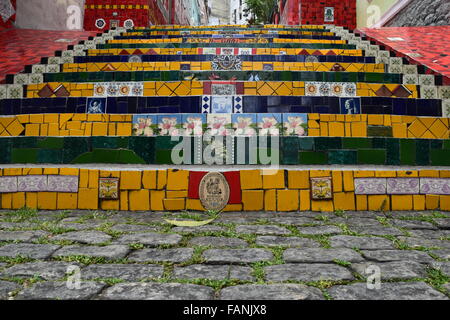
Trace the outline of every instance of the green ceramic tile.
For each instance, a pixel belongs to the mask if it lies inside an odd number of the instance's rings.
[[[358,164],[373,164],[384,165],[386,162],[386,150],[380,150],[373,149],[369,150],[358,150]]]
[[[302,164],[328,164],[328,156],[326,152],[299,152],[299,156],[300,158],[299,163]]]
[[[24,148],[19,149],[13,148],[12,150],[11,159],[11,163],[36,163],[37,161],[37,155],[38,149],[34,149]]]
[[[380,126],[368,126],[367,131],[367,136],[370,137],[393,137],[393,132],[392,127]]]
[[[299,146],[299,150],[306,151],[310,151],[314,150],[314,138],[310,137],[300,137],[298,138]]]
[[[122,149],[120,151],[119,149],[118,163],[125,164],[145,164],[147,163],[134,152],[130,150],[126,150]]]
[[[450,141],[450,140],[440,140],[432,139],[434,140],[430,140],[430,148],[433,149],[439,149],[439,150],[443,149],[444,144],[446,141]]]
[[[416,164],[419,165],[424,166],[429,165],[430,161],[430,140],[428,139],[417,139],[416,142]]]
[[[368,138],[342,138],[343,142],[343,148],[346,149],[358,149],[371,148],[372,146],[372,141]]]
[[[333,150],[328,152],[328,164],[357,164],[357,151],[349,150]]]
[[[371,138],[372,142],[372,148],[377,149],[385,149],[386,147],[386,139],[384,138]]]
[[[12,138],[1,138],[0,141],[0,151],[1,149],[0,156],[0,163],[3,164],[7,164],[11,163],[11,157],[12,149],[11,151],[12,145]]]
[[[431,165],[436,166],[450,166],[450,150],[446,149],[442,150],[432,150],[430,151],[430,155]]]
[[[400,163],[403,165],[415,165],[416,163],[416,147],[415,140],[405,139],[401,139],[400,142]]]
[[[57,164],[62,163],[62,160],[63,150],[59,149],[39,149],[37,155],[37,163],[48,163]]]
[[[29,137],[22,136],[18,137],[14,137],[13,142],[13,148],[36,148],[38,138],[36,137]]]
[[[399,139],[386,139],[386,164],[389,165],[399,165],[401,164],[400,159],[400,143]]]
[[[450,140],[444,140],[443,143],[443,149],[450,149]]]
[[[155,143],[156,137],[137,137],[131,136],[133,137],[129,137],[129,149],[135,152],[137,156],[141,158],[148,164],[155,164]]]
[[[63,159],[63,163],[71,163],[75,158],[84,153],[91,151],[90,144],[90,138],[86,137],[65,137],[64,140]]]
[[[281,151],[282,157],[282,163],[287,165],[294,164],[298,164],[299,160],[299,141],[298,137],[283,137],[282,142],[282,147],[281,145],[282,153]]]
[[[314,143],[316,152],[317,151],[326,151],[332,149],[341,149],[342,147],[342,138],[338,137],[337,138],[333,137],[317,137],[319,138],[314,138]]]
[[[37,141],[37,145],[39,148],[48,149],[62,149],[64,145],[64,138],[54,137],[50,137],[46,138],[40,139]]]
[[[160,149],[156,151],[156,164],[172,164],[171,154],[171,150],[166,150]]]

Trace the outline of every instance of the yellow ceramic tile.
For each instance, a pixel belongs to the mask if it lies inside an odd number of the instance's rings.
[[[262,178],[260,170],[244,170],[240,171],[240,180],[241,188],[242,190],[253,189],[261,189],[262,187]]]
[[[285,212],[286,211],[297,211],[299,208],[299,194],[298,190],[278,190],[277,193],[277,210]]]
[[[264,190],[243,190],[242,193],[242,197],[243,209],[246,211],[259,211],[264,209]]]
[[[78,194],[76,193],[58,193],[57,196],[57,209],[61,210],[76,209],[77,209],[78,201]]]
[[[265,190],[264,197],[264,207],[265,211],[275,211],[277,210],[276,205],[276,190],[274,189],[270,189],[272,190]]]
[[[55,192],[38,192],[38,209],[51,210],[56,210],[57,206],[57,193]]]
[[[122,171],[120,174],[120,189],[123,190],[138,190],[142,188],[142,172],[140,171]]]
[[[94,189],[80,188],[78,194],[78,209],[89,209],[94,210],[98,209],[98,189]]]
[[[350,192],[336,192],[338,193],[334,193],[334,206],[335,210],[343,210],[354,211],[356,207],[355,201],[355,197],[354,193]]]
[[[310,187],[309,175],[309,171],[305,170],[302,171],[290,170],[288,172],[288,188],[291,189],[309,189]]]
[[[170,169],[169,171],[168,169],[167,184],[167,190],[186,190],[188,189],[189,179],[189,171],[185,170],[176,170]]]
[[[172,210],[170,211],[179,210],[184,210],[185,208],[185,199],[164,199],[163,201],[165,209],[166,210]]]
[[[146,189],[140,189],[142,190],[137,190],[129,191],[128,195],[129,197],[129,210],[134,211],[146,211],[150,210],[150,191]]]
[[[413,196],[411,195],[392,195],[391,198],[392,206],[392,210],[397,211],[404,211],[413,210]]]

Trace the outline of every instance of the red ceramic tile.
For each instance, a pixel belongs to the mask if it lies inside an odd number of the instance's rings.
[[[240,171],[234,171],[232,172],[223,172],[223,176],[224,175],[229,185],[230,189],[230,196],[228,204],[238,204],[242,203],[241,194],[240,175]],[[195,171],[191,171],[189,177],[188,198],[193,199],[199,199],[199,193],[198,191],[201,180],[208,172]]]
[[[367,28],[361,29],[357,31],[370,39],[396,52],[398,56],[407,58],[411,63],[424,65],[436,73],[444,75],[444,81],[447,85],[450,84],[450,26],[428,26],[424,27],[405,27]]]
[[[96,36],[97,32],[69,31],[48,31],[38,30],[16,29],[5,30],[0,32],[0,83],[4,81],[6,74],[14,74],[22,71],[25,65],[35,64],[40,63],[42,57],[54,56],[55,51],[62,50],[66,50],[68,45],[73,45],[82,40],[86,40],[91,36]],[[54,42],[60,39],[70,39],[70,42]]]

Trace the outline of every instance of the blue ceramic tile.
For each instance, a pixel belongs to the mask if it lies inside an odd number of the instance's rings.
[[[360,114],[361,112],[361,102],[360,98],[340,98],[340,108],[341,114]]]

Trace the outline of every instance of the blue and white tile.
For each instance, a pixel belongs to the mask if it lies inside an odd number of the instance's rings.
[[[211,104],[210,113],[220,113],[229,114],[233,113],[234,109],[234,96],[228,96],[211,96]]]
[[[210,96],[202,96],[201,105],[201,113],[211,113],[211,105],[212,97]]]
[[[107,98],[87,98],[86,107],[86,113],[91,114],[102,114],[106,113],[107,109]]]
[[[390,194],[419,194],[420,188],[420,183],[419,178],[387,178],[387,193]]]
[[[243,113],[243,97],[241,96],[233,96],[233,113]]]
[[[387,179],[385,178],[355,178],[354,182],[355,184],[355,194],[364,195],[377,195],[386,194],[387,192]]]
[[[341,114],[360,114],[361,112],[361,99],[359,98],[340,98],[340,108]]]

